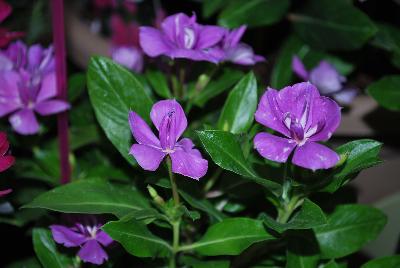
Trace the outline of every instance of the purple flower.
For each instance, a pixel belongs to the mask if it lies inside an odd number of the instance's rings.
[[[0,71],[4,71],[15,70],[25,67],[27,60],[27,48],[25,44],[20,41],[16,41],[8,46],[7,49],[1,50],[0,51]]]
[[[357,94],[357,90],[352,88],[344,88],[343,83],[345,83],[346,79],[344,76],[340,75],[336,68],[333,65],[326,61],[321,61],[316,67],[312,69],[308,72],[299,57],[294,56],[292,62],[292,68],[295,73],[301,78],[305,81],[309,81],[316,86],[322,95],[332,96],[336,100],[342,104],[347,105],[351,103],[354,98]]]
[[[242,26],[238,28],[231,31],[226,30],[224,38],[222,42],[222,50],[225,52],[224,61],[228,61],[232,62],[236,64],[245,65],[253,65],[258,62],[265,61],[265,58],[259,55],[256,55],[253,50],[249,45],[239,42],[246,30],[246,26]]]
[[[113,49],[112,54],[112,59],[116,62],[122,65],[123,65],[129,69],[139,73],[143,70],[143,56],[141,51],[133,46],[127,47],[129,46],[124,46],[120,47],[117,47]]]
[[[213,26],[201,25],[196,22],[196,15],[189,17],[183,13],[179,13],[168,17],[161,23],[161,30],[151,27],[140,27],[140,44],[144,52],[151,57],[156,57],[161,55],[165,55],[173,59],[176,58],[184,58],[199,61],[207,61],[215,63],[218,63],[223,56],[222,51],[215,47],[222,39],[226,30],[217,26]]]
[[[76,222],[72,227],[68,227],[63,225],[51,225],[50,228],[54,239],[57,243],[62,244],[66,247],[81,247],[77,255],[85,262],[101,265],[104,261],[108,260],[108,256],[103,247],[109,246],[113,241],[111,237],[106,233],[100,229],[103,226],[92,220],[92,222],[87,221],[84,223]]]
[[[3,58],[11,61],[12,65],[0,71],[0,118],[12,113],[9,119],[10,123],[16,132],[23,135],[36,134],[39,130],[39,124],[34,113],[36,112],[43,116],[58,113],[69,109],[69,104],[63,101],[54,99],[57,95],[56,80],[54,66],[53,47],[45,49],[39,45],[34,45],[28,48],[21,42],[17,42],[13,44],[2,54]]]
[[[190,139],[184,138],[178,141],[187,126],[187,120],[183,110],[179,103],[174,100],[162,100],[153,105],[150,115],[152,121],[159,133],[158,139],[144,120],[134,112],[129,111],[129,123],[133,136],[138,143],[132,146],[129,153],[134,156],[139,165],[145,170],[154,171],[158,168],[165,156],[169,155],[172,161],[172,172],[180,174],[197,180],[205,175],[208,168],[208,164],[207,160],[203,159],[201,154],[198,150],[193,148],[194,144]]]
[[[314,170],[319,169],[327,169],[332,167],[339,161],[339,157],[337,153],[327,147],[315,142],[328,140],[339,125],[341,118],[340,108],[335,101],[327,97],[321,96],[315,86],[308,82],[305,82],[286,87],[279,91],[269,88],[264,94],[261,99],[255,114],[256,121],[284,135],[286,137],[279,137],[265,132],[259,133],[255,136],[254,141],[255,148],[263,157],[276,162],[286,162],[291,153],[294,151],[292,162],[296,165]]]

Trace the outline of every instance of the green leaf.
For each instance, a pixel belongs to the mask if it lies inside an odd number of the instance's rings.
[[[262,241],[275,239],[265,229],[261,221],[247,218],[229,218],[209,227],[203,237],[198,241],[193,244],[181,247],[181,250],[194,250],[200,254],[207,256],[230,255],[237,255],[254,243]]]
[[[250,179],[271,190],[279,188],[280,185],[272,181],[261,178],[256,173],[247,163],[243,155],[240,145],[235,138],[235,135],[229,132],[218,130],[207,130],[203,131],[196,131],[205,149],[216,164],[222,168],[233,172]]]
[[[165,241],[158,237],[154,235],[147,229],[146,225],[137,221],[133,220],[125,221],[126,220],[113,221],[106,224],[101,228],[124,247],[126,251],[135,256],[140,257],[165,257],[170,255],[172,250],[171,246]]]
[[[152,104],[151,100],[140,83],[129,71],[110,60],[104,57],[93,57],[90,62],[87,75],[89,94],[92,105],[95,111],[96,117],[104,131],[107,137],[129,163],[135,164],[135,159],[127,154],[131,145],[131,134],[128,122],[128,114],[129,110],[133,110],[137,113],[144,119],[148,121],[150,111]]]
[[[336,260],[330,260],[328,263],[322,264],[321,268],[345,268],[347,267],[346,263],[338,263],[334,261]]]
[[[50,230],[48,230],[41,228],[34,228],[32,234],[33,244],[34,250],[40,262],[44,268],[59,268],[72,267],[72,260],[61,254],[57,251],[55,243],[53,240]]]
[[[53,189],[37,197],[30,203],[22,207],[25,208],[42,208],[67,213],[82,213],[95,214],[110,213],[115,215],[121,217],[131,212],[150,207],[147,200],[136,190],[131,187],[126,187],[116,186],[103,180],[97,179],[83,179]]]
[[[229,261],[225,260],[199,260],[193,257],[189,256],[183,256],[181,259],[183,263],[189,267],[194,268],[230,268]]]
[[[331,182],[321,190],[332,193],[337,190],[361,171],[368,168],[376,165],[382,162],[379,157],[379,153],[381,149],[382,143],[369,139],[363,139],[361,140],[356,140],[345,144],[341,146],[336,149],[337,152],[345,161],[343,165],[341,165],[333,170],[333,174],[330,178]]]
[[[225,0],[204,0],[202,6],[202,14],[204,18],[208,18],[210,17],[225,6],[227,1]]]
[[[86,75],[83,73],[76,73],[72,75],[71,75],[68,80],[68,98],[69,102],[73,102],[82,95],[85,90],[86,86]]]
[[[387,109],[395,111],[400,111],[400,75],[389,75],[391,76],[386,76],[368,86],[367,90],[368,94],[372,96],[380,105]]]
[[[371,44],[377,47],[385,50],[392,53],[392,62],[395,66],[399,67],[398,58],[399,60],[400,54],[400,30],[397,28],[389,24],[379,23],[378,25],[377,23],[378,29],[378,31],[374,38],[371,42]]]
[[[234,0],[229,2],[228,6],[223,10],[219,16],[218,21],[220,25],[225,27],[232,28],[238,27],[242,25],[247,25],[248,27],[252,27],[270,25],[279,21],[285,14],[289,6],[289,0]]]
[[[314,228],[315,233],[321,250],[322,258],[328,259],[333,258],[340,258],[353,253],[360,249],[369,242],[375,239],[383,228],[387,221],[386,216],[379,210],[375,208],[362,205],[351,204],[338,206],[332,214],[328,218],[328,222],[324,225]]]
[[[38,261],[35,257],[25,259],[16,261],[6,266],[6,268],[42,268],[42,267]]]
[[[197,95],[194,100],[194,104],[200,107],[202,107],[211,99],[217,96],[230,88],[243,76],[242,72],[234,69],[226,68],[223,71],[222,75],[215,79],[212,79]]]
[[[294,28],[298,35],[307,43],[314,47],[324,49],[351,50],[360,48],[363,44],[375,34],[377,30],[372,21],[362,12],[346,0],[338,0],[334,1],[326,0],[309,0],[301,13],[290,15],[290,20],[294,23]]]
[[[361,268],[396,268],[400,267],[400,255],[396,255],[394,256],[389,256],[376,259],[370,261],[362,265]]]
[[[299,229],[308,229],[312,228],[326,224],[327,220],[325,215],[321,208],[310,200],[309,199],[305,199],[303,204],[301,208],[298,213],[294,215],[292,219],[288,222],[283,224],[276,221],[270,217],[266,215],[264,215],[261,217],[266,225],[267,226],[280,233],[290,229],[294,230]]]
[[[287,257],[286,268],[316,268],[318,264],[319,258],[319,253],[318,244],[312,231],[300,231],[293,233],[289,236],[288,241]]]
[[[168,84],[168,82],[164,74],[160,71],[150,71],[146,72],[146,77],[155,92],[160,96],[167,99],[172,98],[172,97]]]
[[[257,106],[257,82],[254,75],[251,71],[250,73],[243,77],[233,89],[229,94],[227,99],[222,110],[221,115],[218,122],[218,128],[235,134],[237,133],[246,132],[251,126],[254,118],[254,114],[256,110]]]

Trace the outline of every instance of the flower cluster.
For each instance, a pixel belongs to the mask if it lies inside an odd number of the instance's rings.
[[[319,169],[327,169],[333,167],[339,160],[338,154],[327,147],[315,142],[328,140],[339,125],[341,118],[340,108],[335,101],[327,97],[320,96],[319,92],[315,86],[308,82],[304,82],[289,86],[279,91],[270,88],[265,92],[261,99],[255,114],[256,121],[284,135],[286,137],[280,137],[264,132],[257,134],[254,139],[254,145],[257,151],[264,157],[270,160],[278,162],[286,162],[294,150],[292,161],[295,165],[314,170]]]
[[[346,77],[342,76],[334,66],[326,60],[320,61],[318,65],[309,71],[307,71],[304,65],[298,56],[294,56],[292,62],[292,68],[295,73],[301,78],[305,81],[309,81],[316,86],[321,94],[324,95],[333,97],[335,100],[344,105],[349,105],[357,94],[357,90],[353,88],[347,88],[342,84],[346,82]]]
[[[132,146],[129,153],[134,156],[139,165],[145,170],[154,171],[158,168],[165,156],[170,156],[172,163],[172,172],[180,174],[197,180],[205,175],[208,168],[208,164],[207,160],[203,159],[200,152],[194,148],[193,142],[187,138],[179,139],[187,127],[187,120],[183,110],[179,103],[174,100],[162,100],[153,105],[150,115],[152,121],[159,133],[159,137],[157,138],[143,119],[132,110],[129,114],[129,122],[133,137],[138,143]]]
[[[0,51],[0,87],[0,118],[10,114],[9,120],[14,130],[18,133],[23,135],[34,134],[39,131],[39,124],[35,115],[35,111],[41,115],[50,115],[64,111],[69,108],[69,104],[63,101],[54,99],[57,94],[56,80],[54,62],[53,49],[51,46],[46,49],[39,45],[34,45],[28,48],[24,43],[17,41],[4,50]]]
[[[57,243],[62,244],[66,247],[81,247],[77,255],[85,262],[101,265],[104,261],[108,260],[108,256],[103,247],[109,246],[113,242],[112,238],[108,234],[101,230],[102,224],[98,223],[98,220],[93,216],[86,215],[78,218],[72,226],[56,225],[51,225],[50,228],[54,239]]]
[[[168,17],[161,23],[161,29],[157,29],[152,27],[140,27],[140,44],[144,52],[151,57],[157,57],[161,55],[167,56],[171,58],[184,58],[196,61],[207,61],[217,63],[224,61],[230,61],[237,64],[248,65],[252,65],[257,62],[265,60],[262,56],[255,55],[251,47],[239,41],[247,28],[244,26],[232,31],[218,26],[202,25],[197,23],[195,13],[190,17],[182,13],[179,13]]]

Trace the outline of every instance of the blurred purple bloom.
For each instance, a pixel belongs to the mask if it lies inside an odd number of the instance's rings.
[[[218,63],[223,56],[223,52],[215,47],[223,38],[225,31],[223,28],[216,26],[201,25],[196,22],[196,16],[195,14],[190,17],[182,13],[179,13],[168,17],[161,23],[161,30],[151,27],[140,27],[140,43],[141,47],[146,54],[151,57],[156,57],[161,55],[165,55],[173,59],[176,58],[184,58],[199,61],[206,61]]]
[[[85,262],[101,265],[104,261],[108,260],[108,256],[103,247],[109,246],[113,241],[111,237],[106,233],[100,229],[102,225],[95,222],[90,223],[88,222],[82,223],[77,221],[72,227],[68,227],[63,225],[51,225],[50,228],[54,239],[57,243],[62,244],[66,247],[81,247],[77,255]]]
[[[257,150],[263,157],[276,162],[286,162],[291,153],[294,151],[292,162],[296,165],[314,170],[319,169],[327,169],[332,167],[339,161],[339,157],[337,153],[327,147],[315,142],[328,140],[339,125],[341,118],[340,108],[335,101],[327,97],[321,96],[315,86],[308,82],[305,82],[286,87],[279,91],[269,88],[264,94],[261,99],[255,114],[256,121],[284,135],[286,137],[279,137],[265,132],[257,134],[254,139],[254,145]]]
[[[140,73],[143,69],[143,56],[141,51],[135,47],[131,46],[132,47],[123,46],[121,47],[117,47],[113,49],[112,54],[112,59],[116,62],[122,65],[135,72]]]
[[[301,78],[305,81],[309,81],[316,86],[322,95],[332,96],[336,100],[342,104],[347,105],[351,103],[354,98],[357,94],[357,90],[352,88],[344,88],[343,83],[345,83],[346,79],[344,76],[340,75],[336,68],[333,65],[326,61],[322,61],[315,67],[309,71],[307,71],[303,63],[298,56],[294,56],[292,62],[292,68],[295,73]]]
[[[134,156],[139,165],[145,170],[154,171],[158,168],[165,156],[169,155],[172,161],[172,171],[174,172],[197,180],[205,175],[208,168],[208,164],[207,160],[203,159],[201,154],[198,150],[193,148],[194,144],[190,139],[184,138],[178,141],[187,126],[187,120],[183,110],[179,103],[174,100],[163,100],[154,104],[151,111],[150,116],[153,123],[159,132],[158,139],[144,120],[133,111],[129,112],[129,123],[133,136],[138,143],[132,146],[129,153]]]
[[[232,62],[236,64],[245,65],[253,65],[258,62],[265,61],[265,58],[259,55],[256,55],[253,50],[249,45],[239,42],[246,30],[246,26],[242,26],[238,28],[231,31],[227,30],[226,29],[224,38],[222,42],[222,49],[225,53],[224,60]]]

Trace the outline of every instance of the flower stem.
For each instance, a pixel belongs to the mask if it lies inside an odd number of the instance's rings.
[[[167,164],[170,181],[172,192],[173,198],[175,205],[175,206],[179,206],[180,202],[180,200],[177,186],[174,174],[172,171],[172,164],[170,156],[169,158],[168,156],[166,160]]]

